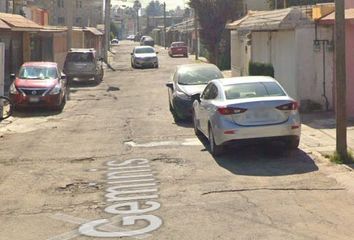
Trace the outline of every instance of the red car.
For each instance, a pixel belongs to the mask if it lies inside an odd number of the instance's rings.
[[[188,57],[188,49],[187,45],[183,42],[172,42],[170,47],[169,48],[168,53],[170,57],[172,57],[176,55],[182,55],[180,56]]]
[[[16,78],[14,74],[11,76],[14,80],[10,88],[10,97],[15,107],[31,107],[31,106],[52,108],[53,109],[62,110],[66,102],[68,93],[68,88],[66,76],[59,71],[57,63],[51,62],[27,62],[22,65],[20,69],[19,74]]]

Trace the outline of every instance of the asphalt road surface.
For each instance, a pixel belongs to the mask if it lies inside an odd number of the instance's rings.
[[[338,178],[344,170],[315,159],[302,150],[287,153],[278,145],[248,145],[229,150],[225,156],[214,159],[207,150],[207,140],[194,137],[191,123],[176,124],[168,109],[167,90],[165,85],[178,64],[193,63],[192,59],[168,57],[166,50],[159,48],[160,69],[130,69],[130,53],[135,43],[123,41],[113,50],[112,65],[117,71],[106,70],[103,82],[98,86],[88,83],[76,83],[72,86],[70,99],[62,113],[41,110],[17,112],[14,117],[0,124],[0,240],[42,240],[135,239],[175,239],[179,240],[232,239],[331,239],[354,239],[354,195]]]

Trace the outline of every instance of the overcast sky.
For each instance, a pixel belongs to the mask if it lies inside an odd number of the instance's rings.
[[[170,9],[174,9],[178,6],[180,6],[182,8],[184,8],[184,2],[186,6],[189,1],[190,0],[159,0],[160,2],[161,3],[166,2],[166,6],[168,10]],[[135,0],[124,0],[126,1],[118,0],[111,0],[111,2],[114,6],[116,4],[120,5],[121,4],[128,5],[130,4],[131,6],[134,1]],[[140,0],[141,4],[142,2],[143,7],[146,7],[151,0]]]

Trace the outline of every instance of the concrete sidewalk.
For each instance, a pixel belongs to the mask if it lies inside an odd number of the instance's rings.
[[[302,132],[301,141],[300,145],[303,150],[307,151],[320,153],[323,156],[328,154],[332,154],[336,149],[336,125],[335,116],[333,112],[319,112],[317,113],[301,114],[302,120]],[[348,145],[349,150],[354,151],[354,122],[348,121],[347,133],[347,137]]]

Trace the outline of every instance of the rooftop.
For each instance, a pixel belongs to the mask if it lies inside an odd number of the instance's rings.
[[[251,11],[244,17],[227,25],[227,29],[236,30],[272,30],[289,29],[293,29],[298,26],[308,24],[313,22],[302,8],[295,7],[283,9],[268,11]]]
[[[12,30],[16,30],[21,29],[21,30],[26,29],[34,29],[38,30],[42,28],[43,27],[34,22],[20,15],[4,13],[0,13],[0,20],[1,20],[9,26]]]

